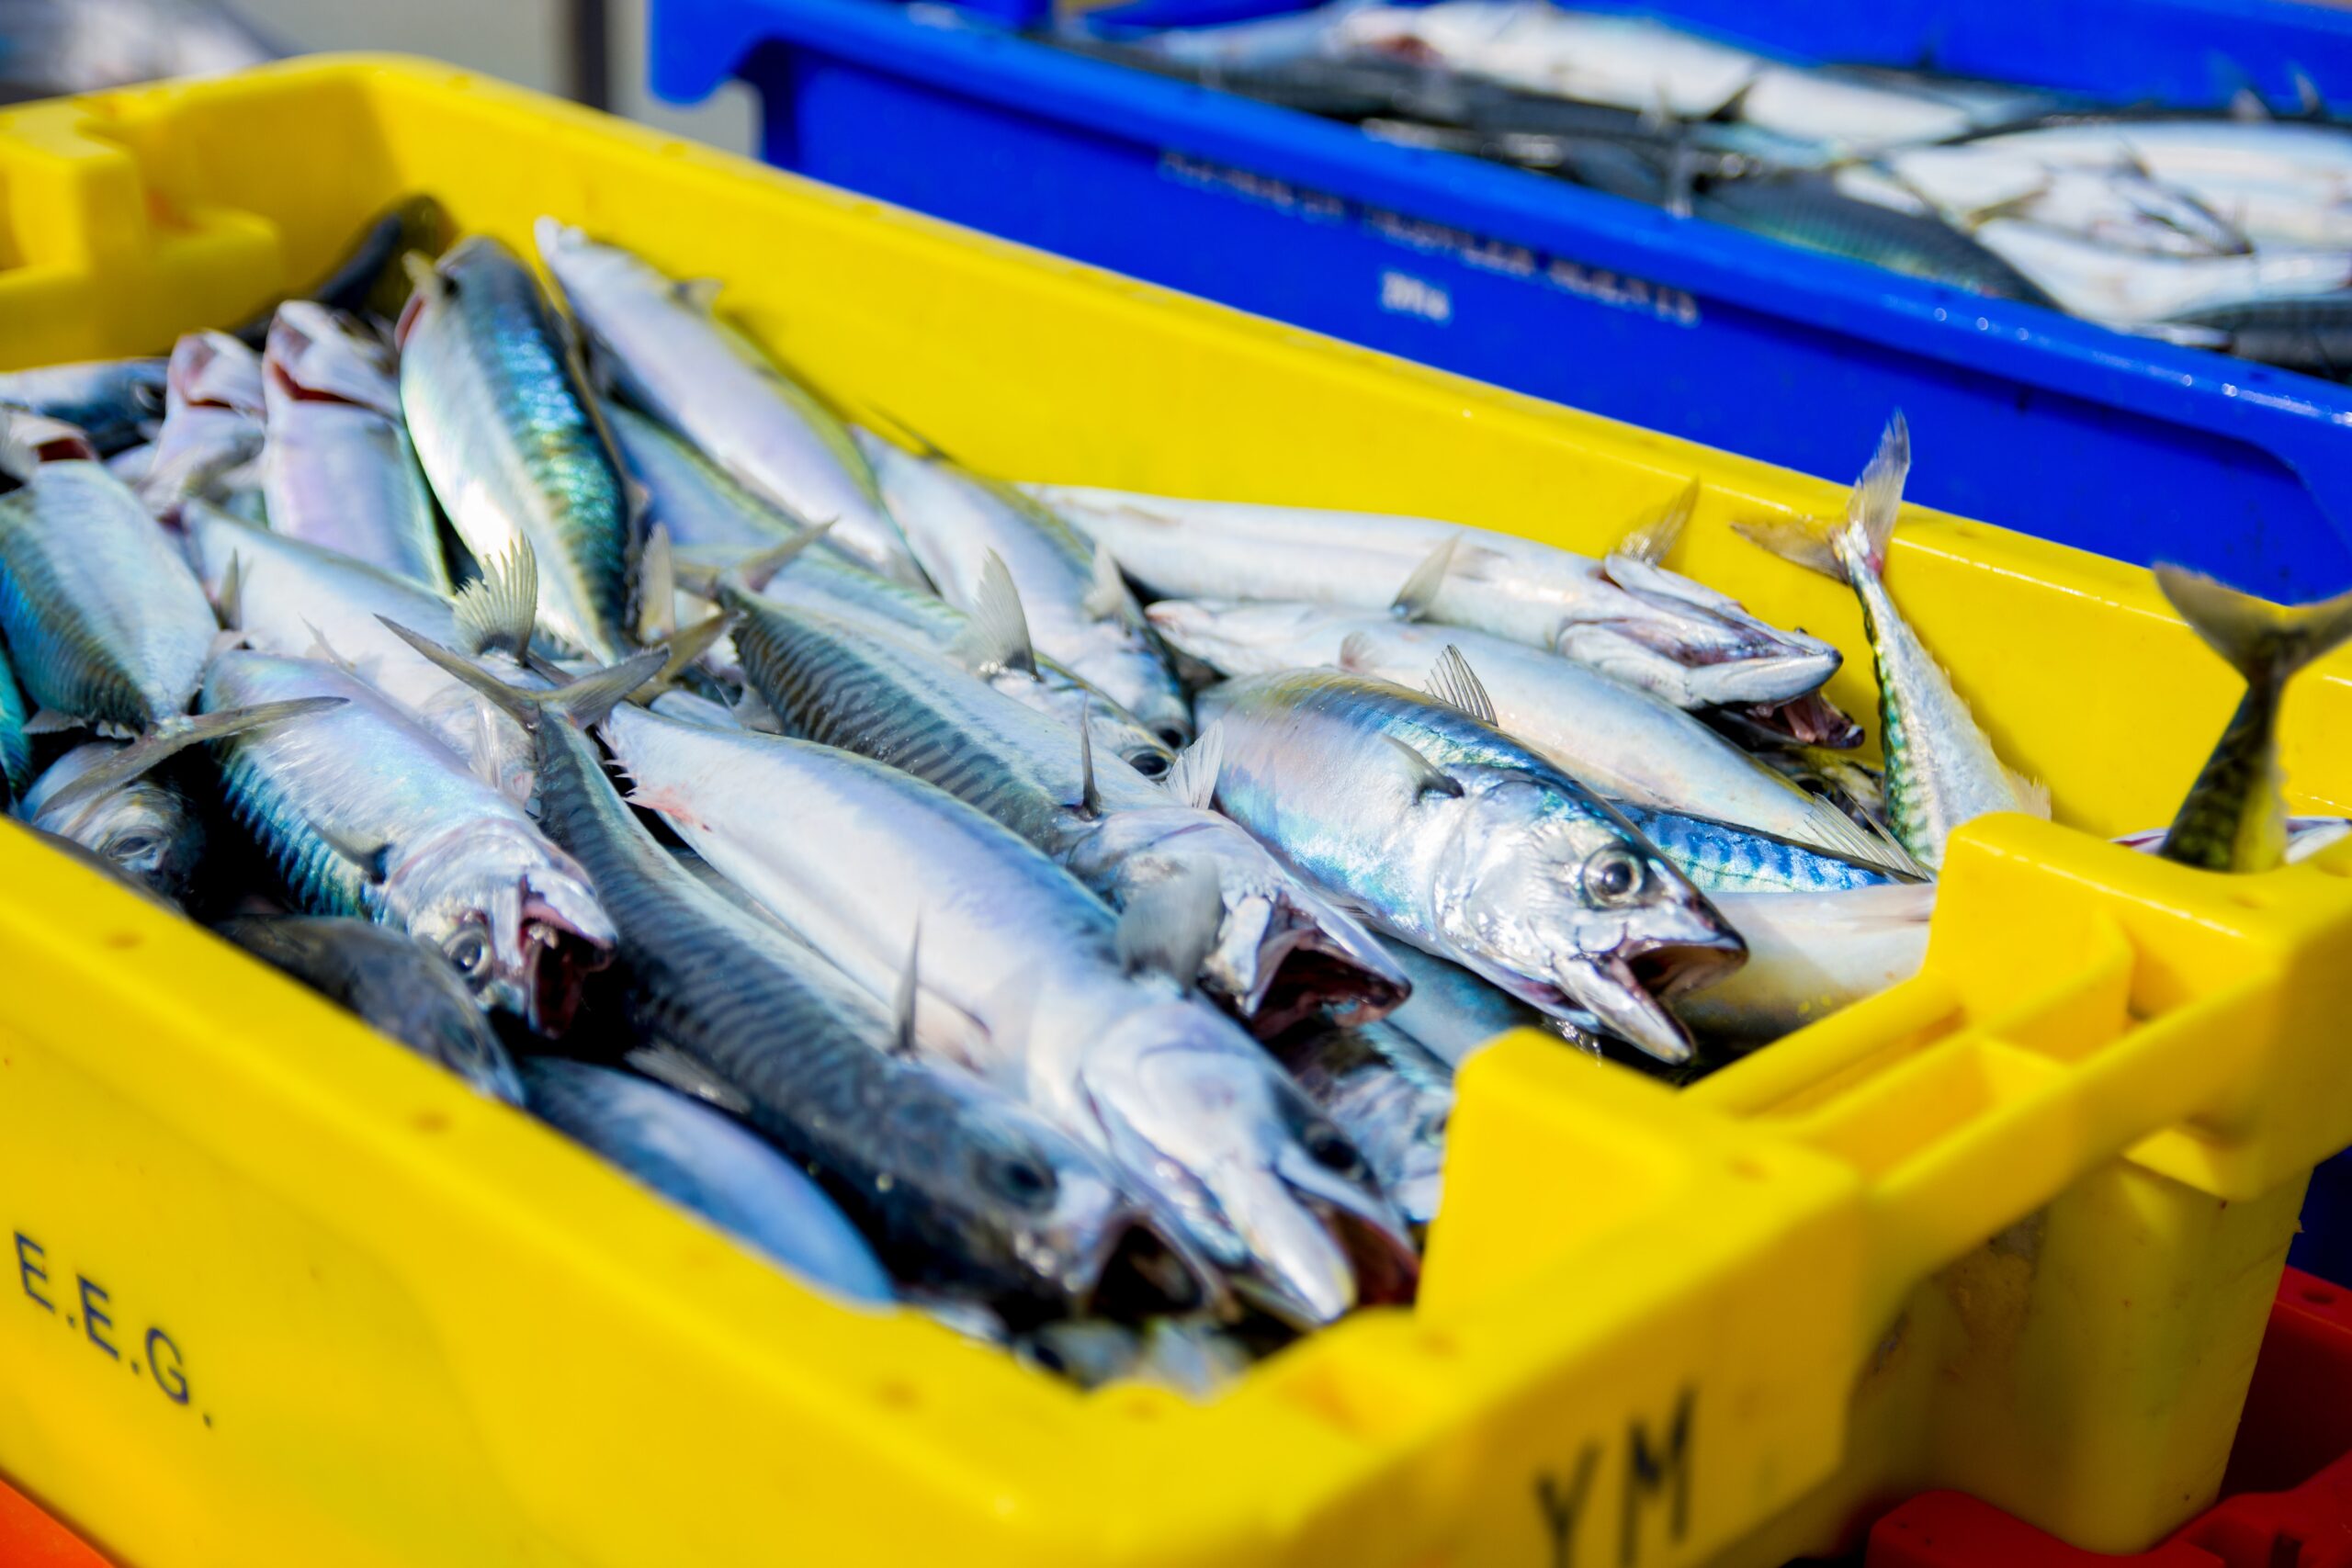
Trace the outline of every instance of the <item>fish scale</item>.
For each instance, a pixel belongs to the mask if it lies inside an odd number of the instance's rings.
[[[527,540],[538,558],[543,626],[587,654],[609,663],[628,647],[628,573],[635,542],[620,466],[562,328],[534,277],[497,243],[479,236],[460,245],[439,265],[440,286],[423,288],[403,323],[401,395],[418,457],[460,537],[481,559],[504,554],[518,536]]]

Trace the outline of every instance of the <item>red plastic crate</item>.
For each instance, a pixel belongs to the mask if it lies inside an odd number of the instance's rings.
[[[1989,1563],[2028,1568],[2352,1568],[2352,1292],[2290,1268],[2276,1298],[2223,1485],[2222,1501],[2150,1551],[2127,1557],[2083,1551],[1964,1494],[1939,1491],[1915,1497],[1879,1520],[1870,1534],[1865,1568],[1981,1568]]]
[[[110,1563],[24,1495],[0,1482],[0,1564],[7,1568],[112,1568]]]

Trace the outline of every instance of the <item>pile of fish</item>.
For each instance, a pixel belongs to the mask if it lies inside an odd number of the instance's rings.
[[[1454,1071],[1496,1034],[1532,1026],[1571,1050],[1681,1079],[1916,972],[1949,834],[1982,812],[2049,810],[2047,796],[2003,765],[1883,578],[1910,449],[1898,416],[1838,521],[1758,521],[1758,541],[1852,584],[1876,659],[1885,769],[1854,757],[1862,728],[1820,695],[1838,652],[1664,566],[1696,486],[1600,558],[1449,523],[1002,482],[903,428],[857,429],[715,313],[712,285],[672,280],[629,252],[543,220],[537,270],[486,235],[438,254],[438,216],[410,202],[375,223],[349,263],[250,333],[197,332],[156,361],[58,366],[0,378],[0,789],[18,822],[291,976],[486,1095],[516,1104],[821,1288],[858,1302],[906,1301],[1080,1380],[1144,1375],[1205,1389],[1283,1337],[1415,1293],[1420,1237],[1437,1213]],[[2179,576],[2175,599],[2248,679],[2248,702],[2162,849],[2203,866],[2259,870],[2287,852],[2269,725],[2287,675],[2352,629],[2346,605],[2285,613]]]
[[[2329,120],[2317,85],[2283,118],[2248,88],[2224,114],[2088,104],[2030,89],[1883,70],[1800,63],[1760,55],[1650,18],[1568,9],[1546,0],[1442,0],[1424,6],[1338,0],[1311,9],[1201,28],[1137,33],[1078,21],[1056,40],[1066,47],[1355,124],[1389,141],[1481,156],[1991,297],[2026,300],[2120,328],[2334,378],[2352,373],[2352,129]]]

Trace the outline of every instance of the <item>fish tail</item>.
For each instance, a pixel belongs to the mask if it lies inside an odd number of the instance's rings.
[[[2211,579],[2181,568],[2160,565],[2154,570],[2166,599],[2207,644],[2251,684],[2280,684],[2298,671],[2352,637],[2352,593],[2304,605],[2281,605],[2231,589]]]
[[[1788,515],[1733,522],[1732,529],[1741,536],[1784,559],[1841,582],[1852,581],[1843,552],[1839,549],[1837,536],[1846,525],[1805,515]]]

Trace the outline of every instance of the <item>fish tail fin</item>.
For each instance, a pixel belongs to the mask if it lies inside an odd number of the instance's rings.
[[[51,811],[129,784],[177,753],[197,745],[230,738],[280,722],[343,705],[348,698],[324,695],[268,703],[170,718],[54,793],[45,805]]]
[[[1804,818],[1810,843],[1838,857],[1914,880],[1927,880],[1931,874],[1893,838],[1858,824],[1829,797],[1810,795]]]
[[[739,619],[737,612],[723,610],[672,633],[669,637],[652,644],[658,649],[666,649],[668,657],[652,682],[657,688],[665,689],[714,646]]]
[[[827,535],[836,520],[829,519],[813,525],[781,544],[741,559],[719,575],[717,585],[722,592],[731,590],[756,594],[784,567]],[[677,569],[673,558],[673,571]]]
[[[2229,588],[2210,578],[2181,568],[2159,564],[2154,570],[2166,599],[2207,644],[2251,684],[2280,683],[2306,665],[2352,637],[2352,592],[2305,605],[2283,606]]]
[[[1875,578],[1883,571],[1886,548],[1895,527],[1911,458],[1907,423],[1898,410],[1891,418],[1873,456],[1852,489],[1844,518],[1836,520],[1791,515],[1734,523],[1734,532],[1783,558],[1840,581],[1853,583],[1858,569]]]
[[[379,618],[385,626],[434,664],[483,696],[527,728],[535,728],[545,712],[553,711],[583,728],[594,725],[646,682],[654,678],[670,660],[671,649],[661,646],[547,691],[529,690],[505,682],[460,654],[382,615]]]
[[[455,599],[454,616],[460,649],[471,656],[501,648],[520,659],[527,650],[536,627],[538,575],[535,552],[527,541],[517,536],[506,552],[483,562],[483,575],[461,590]]]
[[[1702,483],[1695,476],[1662,507],[1645,517],[1630,530],[1614,553],[1636,558],[1652,565],[1660,565],[1674,547],[1694,513]]]

